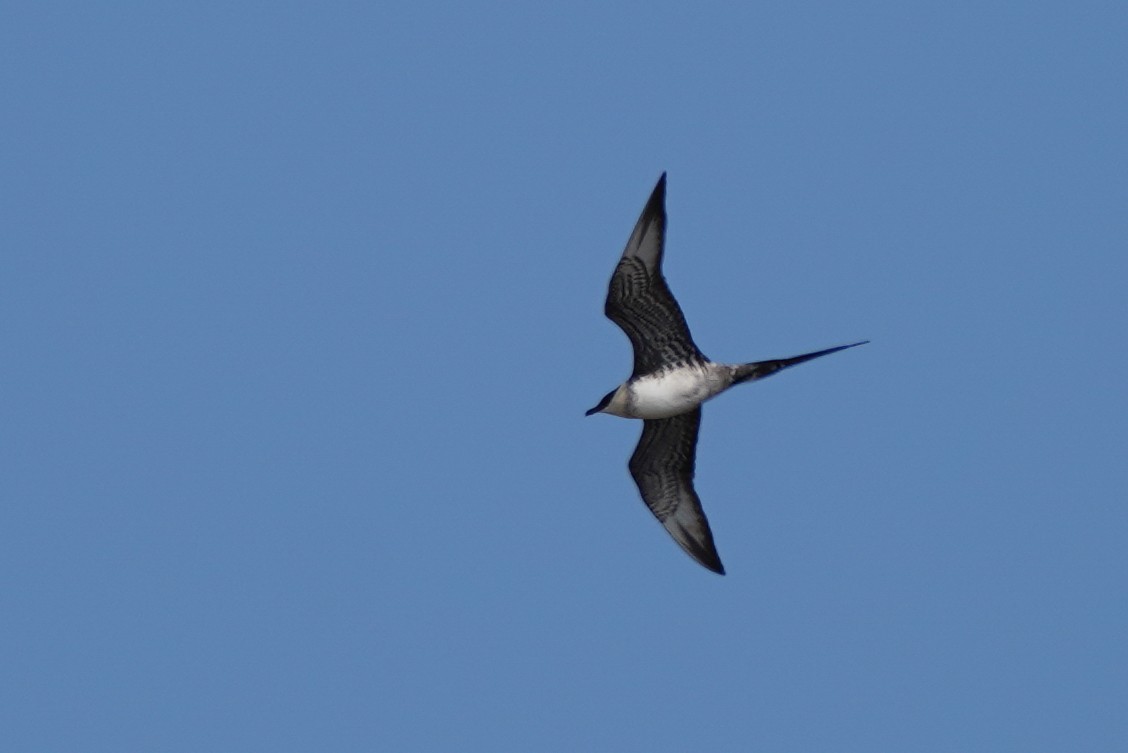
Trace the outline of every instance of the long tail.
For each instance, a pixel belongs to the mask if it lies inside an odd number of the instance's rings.
[[[834,347],[789,358],[763,361],[736,365],[734,369],[734,375],[733,384],[761,379],[776,373],[785,368],[836,352],[868,343],[870,341],[862,341],[851,344]]]

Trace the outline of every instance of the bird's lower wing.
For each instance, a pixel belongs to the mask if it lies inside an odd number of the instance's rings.
[[[671,418],[645,421],[639,443],[629,462],[629,468],[645,503],[678,544],[702,566],[723,575],[724,569],[716,549],[708,522],[693,486],[696,446],[701,417],[701,408]]]

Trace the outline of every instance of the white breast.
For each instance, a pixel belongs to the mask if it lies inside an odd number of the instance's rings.
[[[724,389],[725,385],[705,368],[685,367],[663,373],[644,377],[630,384],[629,409],[632,417],[647,419],[667,418],[687,412]]]

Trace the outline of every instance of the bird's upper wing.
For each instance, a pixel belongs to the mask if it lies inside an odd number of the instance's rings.
[[[652,372],[668,364],[702,362],[706,360],[693,341],[683,313],[664,280],[661,267],[666,229],[665,196],[666,176],[663,172],[641,214],[612,277],[605,306],[605,314],[625,331],[632,344],[634,352],[634,376]]]
[[[716,549],[708,522],[693,486],[696,446],[702,411],[699,407],[691,411],[671,418],[646,421],[638,445],[629,462],[629,468],[645,503],[674,539],[688,554],[705,567],[722,575],[724,569]]]

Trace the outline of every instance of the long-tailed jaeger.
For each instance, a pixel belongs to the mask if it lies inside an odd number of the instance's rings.
[[[785,368],[868,342],[864,341],[785,358],[739,364],[713,363],[696,347],[680,307],[667,286],[661,268],[666,230],[665,192],[666,174],[662,173],[638,220],[611,278],[604,314],[624,330],[633,345],[634,365],[632,377],[607,395],[585,415],[600,413],[645,420],[641,437],[628,465],[645,503],[674,539],[697,562],[720,575],[725,572],[715,546],[710,528],[693,484],[702,403],[737,384],[765,378]]]

